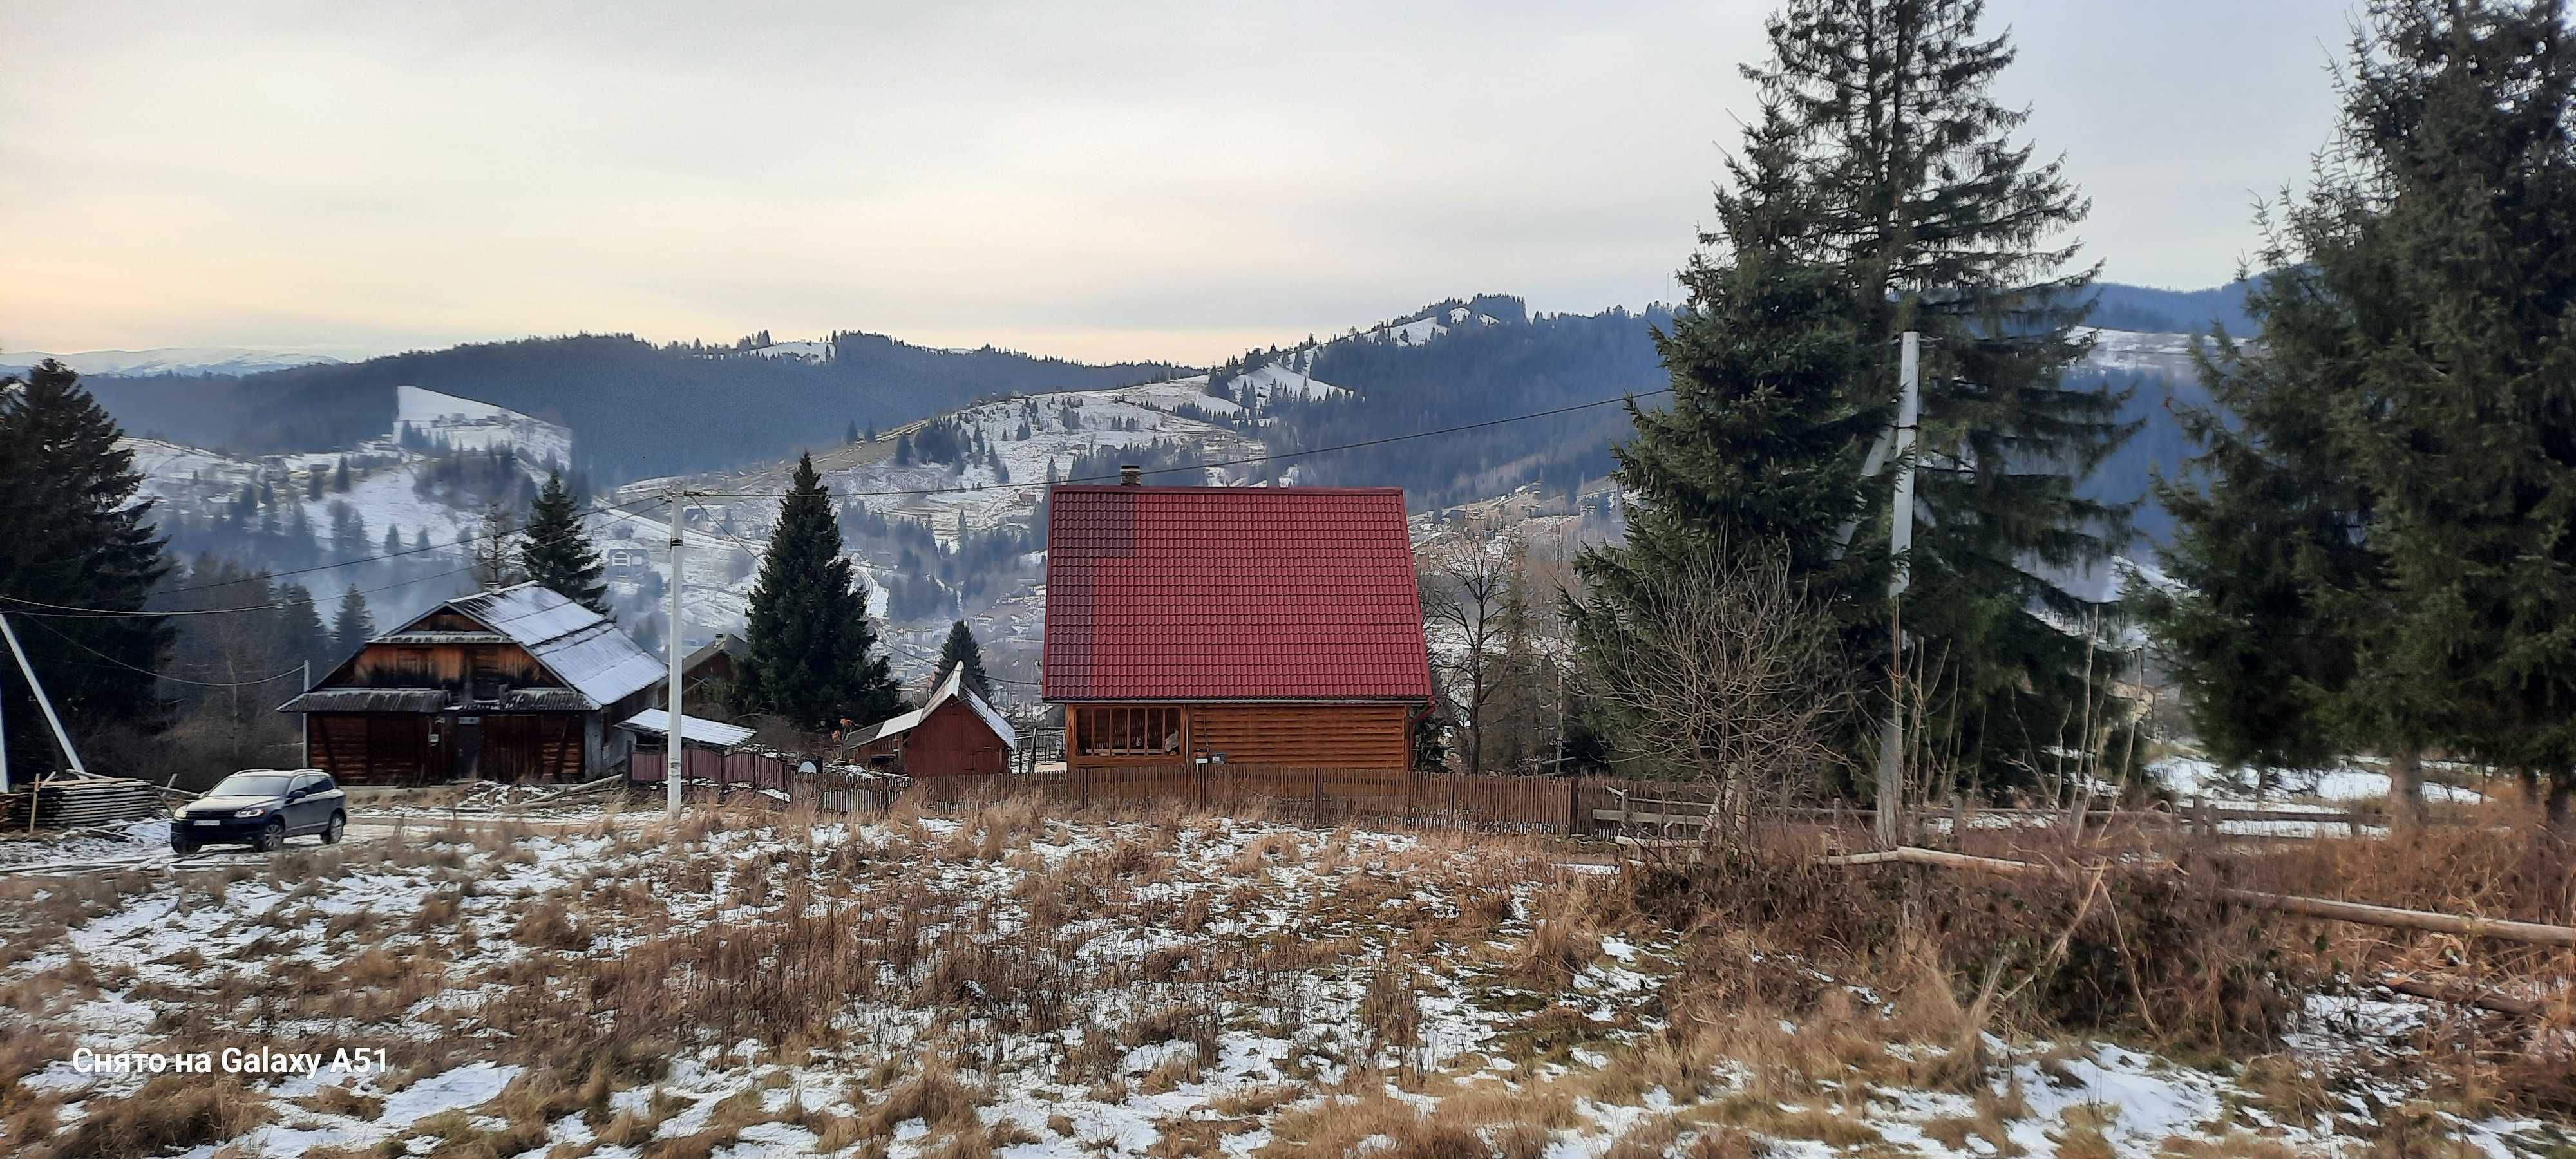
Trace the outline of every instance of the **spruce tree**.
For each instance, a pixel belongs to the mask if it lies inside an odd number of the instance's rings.
[[[375,633],[375,627],[363,596],[355,585],[351,583],[340,598],[332,628],[331,647],[333,663],[355,654]]]
[[[333,635],[323,622],[314,595],[303,586],[289,583],[275,587],[274,619],[281,667],[309,663],[317,673],[327,669],[336,658]]]
[[[1685,273],[1696,305],[1660,343],[1676,392],[1669,413],[1640,415],[1638,440],[1621,450],[1621,476],[1642,498],[1640,546],[1587,562],[1611,601],[1640,568],[1661,568],[1681,550],[1782,551],[1809,597],[1834,610],[1858,679],[1886,686],[1889,474],[1863,481],[1857,471],[1899,392],[1898,335],[1923,334],[1913,543],[1903,615],[1906,669],[1936,682],[1924,749],[1988,789],[2025,781],[2049,750],[2080,743],[2066,731],[2108,677],[2105,664],[2086,676],[2086,638],[2059,625],[2089,623],[2107,610],[2052,583],[2053,577],[2103,563],[2126,537],[2126,508],[2081,499],[2076,485],[2129,434],[2116,420],[2123,396],[2068,388],[2059,380],[2087,351],[2075,333],[2092,269],[2067,270],[2077,250],[2058,240],[2086,210],[2058,167],[2009,139],[2027,113],[1997,104],[1991,89],[2014,56],[2004,36],[1981,34],[1979,0],[1792,0],[1769,22],[1770,60],[1744,70],[1764,99],[1720,204],[1720,256]],[[1854,763],[1875,760],[1856,732]]]
[[[571,493],[565,488],[559,474],[553,474],[533,503],[527,529],[519,545],[520,565],[527,578],[601,614],[608,615],[603,559],[582,529]]]
[[[805,731],[827,731],[845,718],[866,725],[901,712],[902,700],[868,612],[868,587],[846,556],[831,501],[808,456],[801,456],[789,493],[781,500],[779,515],[750,597],[745,638],[748,651],[737,679],[736,702],[746,711],[773,715]]]
[[[155,728],[165,716],[150,673],[161,668],[174,634],[162,617],[114,614],[41,616],[31,604],[52,604],[111,613],[137,613],[170,566],[150,520],[151,500],[136,498],[142,481],[112,417],[79,386],[76,373],[49,358],[32,368],[24,381],[0,378],[0,495],[0,598],[0,607],[19,622],[18,637],[68,727],[81,732],[110,727]],[[60,755],[22,679],[0,679],[0,699],[13,769],[26,773],[60,767]]]
[[[2576,380],[2576,230],[2576,60],[2559,0],[2504,0],[2458,5],[2391,0],[2375,5],[2354,47],[2338,142],[2308,195],[2290,204],[2263,259],[2279,268],[2256,299],[2264,345],[2232,360],[2207,443],[2214,459],[2246,443],[2271,454],[2281,469],[2232,473],[2222,457],[2176,556],[2190,590],[2163,621],[2188,677],[2217,689],[2195,706],[2204,727],[2223,736],[2265,728],[2383,752],[2404,784],[2420,749],[2436,746],[2550,779],[2552,815],[2565,821],[2576,802],[2576,550],[2576,415],[2565,384]],[[2333,497],[2322,516],[2257,551],[2240,519],[2276,498],[2266,488]],[[2264,585],[2298,585],[2305,600],[2285,625],[2225,612]],[[2299,696],[2231,704],[2224,692],[2266,680],[2289,684]]]
[[[938,662],[938,679],[944,681],[949,672],[962,665],[965,670],[960,684],[990,704],[995,696],[981,657],[979,645],[970,628],[961,620],[953,624],[943,643]]]

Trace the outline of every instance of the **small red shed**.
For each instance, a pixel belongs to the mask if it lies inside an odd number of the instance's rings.
[[[998,712],[962,683],[963,667],[952,667],[922,707],[852,733],[845,740],[855,760],[868,764],[880,758],[899,758],[904,774],[916,777],[1002,774],[1008,770],[1010,757],[1017,747],[1016,732]]]

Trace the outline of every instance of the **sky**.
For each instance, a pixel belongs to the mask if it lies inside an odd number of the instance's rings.
[[[1728,149],[1755,107],[1736,63],[1761,57],[1764,3],[1089,3],[443,3],[10,1],[0,2],[0,269],[0,350],[242,346],[353,356],[536,334],[627,331],[655,340],[867,330],[937,346],[997,345],[1076,358],[1212,361],[1242,350],[1371,324],[1440,298],[1503,291],[1550,312],[1673,301]],[[2332,126],[2328,74],[2352,18],[2348,0],[1991,0],[1988,27],[2010,27],[2021,53],[1998,95],[2032,109],[2025,137],[2064,162],[2093,204],[2079,236],[2111,280],[2191,289],[2227,281],[2255,242],[2253,203],[2298,178]]]

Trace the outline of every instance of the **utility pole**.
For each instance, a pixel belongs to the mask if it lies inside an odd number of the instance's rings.
[[[310,768],[309,751],[309,714],[299,713],[299,768]],[[300,679],[302,683],[299,694],[312,688],[310,677],[310,663],[309,659],[302,662]]]
[[[49,700],[34,669],[5,615],[0,615],[0,637],[4,637],[9,648],[29,684],[33,696],[72,770],[76,775],[87,776],[87,772],[81,761],[73,744]],[[31,820],[34,806],[30,801]]]
[[[684,744],[682,722],[682,657],[684,646],[682,607],[684,541],[681,526],[681,492],[676,484],[669,491],[670,628],[665,637],[667,667],[666,816],[676,819],[681,810]]]
[[[1880,758],[1877,773],[1876,836],[1884,847],[1901,844],[1905,830],[1903,815],[1903,717],[1905,710],[1900,599],[1908,587],[1911,536],[1914,514],[1914,467],[1911,454],[1915,444],[1919,405],[1919,333],[1908,329],[1900,337],[1900,403],[1894,431],[1893,451],[1897,470],[1891,514],[1892,567],[1888,590],[1891,621],[1890,706],[1883,726]]]

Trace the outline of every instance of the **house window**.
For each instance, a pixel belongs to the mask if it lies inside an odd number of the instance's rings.
[[[1177,754],[1181,751],[1184,710],[1176,706],[1078,707],[1077,736],[1081,756],[1141,756]]]

